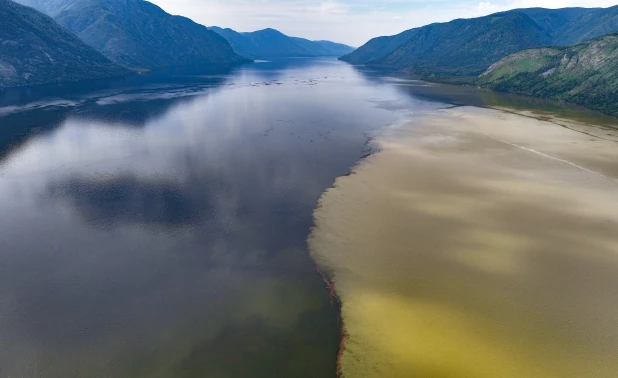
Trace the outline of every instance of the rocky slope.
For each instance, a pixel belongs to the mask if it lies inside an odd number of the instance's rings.
[[[23,6],[9,0],[0,0],[0,69],[0,87],[9,87],[48,83],[77,81],[124,75],[129,72],[116,65],[58,24],[51,18],[31,8]]]
[[[524,50],[511,55],[492,65],[478,80],[479,85],[496,91],[509,92],[547,98],[575,103],[613,115],[618,117],[618,34],[613,34],[570,47],[556,47]]]

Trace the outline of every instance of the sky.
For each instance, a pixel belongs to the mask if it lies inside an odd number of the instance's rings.
[[[348,44],[356,48],[374,37],[385,35],[393,35],[405,30],[435,22],[443,22],[458,18],[477,17],[505,10],[526,7],[560,8],[565,7],[608,7],[618,4],[618,0],[501,0],[487,1],[451,0],[385,0],[381,1],[367,0],[149,0],[161,7],[169,13],[186,16],[199,23],[209,26],[229,27],[238,31],[253,31],[270,27],[277,29],[286,34],[316,40],[324,39]]]

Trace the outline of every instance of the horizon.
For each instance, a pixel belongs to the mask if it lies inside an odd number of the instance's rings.
[[[358,47],[375,37],[395,35],[407,30],[438,22],[448,22],[456,19],[480,17],[503,11],[526,8],[542,8],[553,9],[578,7],[583,8],[605,8],[617,5],[614,0],[592,0],[583,5],[581,1],[571,0],[537,0],[464,1],[444,0],[437,1],[415,0],[410,1],[394,0],[379,2],[371,0],[312,1],[308,0],[263,0],[258,4],[245,0],[149,0],[171,14],[188,17],[194,21],[208,27],[214,26],[232,29],[239,32],[251,32],[270,28],[275,29],[287,35],[312,40],[326,40]]]

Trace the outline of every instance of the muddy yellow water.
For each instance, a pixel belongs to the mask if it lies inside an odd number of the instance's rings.
[[[334,282],[341,300],[345,329],[349,335],[341,361],[341,373],[345,378],[372,377],[502,378],[543,377],[618,377],[618,142],[610,128],[591,136],[584,125],[548,122],[495,110],[460,108],[420,116],[387,132],[378,141],[381,151],[360,163],[352,175],[337,179],[335,186],[324,194],[315,213],[316,226],[309,240],[313,257]]]

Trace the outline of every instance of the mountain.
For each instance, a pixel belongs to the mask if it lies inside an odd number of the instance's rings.
[[[219,27],[211,27],[210,29],[222,36],[230,43],[236,53],[254,59],[258,59],[284,57],[307,57],[330,56],[340,56],[349,53],[355,49],[349,46],[328,41],[311,41],[306,39],[294,37],[290,37],[274,29],[267,29],[246,33],[240,33],[228,28],[224,29]]]
[[[565,26],[576,22],[586,15],[605,11],[601,8],[567,8],[557,9],[535,8],[525,8],[504,12],[502,13],[521,13],[527,15],[554,39],[559,38],[566,33]],[[597,37],[608,33],[604,33],[595,37]]]
[[[618,31],[618,24],[615,17],[617,7],[604,9],[596,8],[569,8],[553,10],[540,8],[520,9],[472,19],[460,19],[445,23],[438,23],[408,30],[393,37],[382,37],[374,39],[352,53],[339,59],[355,64],[363,64],[397,70],[403,70],[427,79],[461,82],[471,82],[496,61],[512,53],[529,48],[556,45],[566,45],[570,43],[597,37],[609,31]]]
[[[566,24],[558,30],[555,42],[559,45],[571,45],[589,40],[608,34],[614,33],[618,31],[618,5],[610,8],[597,10],[596,12],[588,13]]]
[[[618,34],[613,34],[570,47],[559,47],[532,49],[521,51],[504,58],[489,68],[479,79],[479,85],[497,91],[508,92],[560,100],[582,105],[618,117]]]
[[[23,5],[34,8],[52,17],[52,18],[60,11],[73,2],[72,0],[19,0],[15,1]]]
[[[113,63],[57,23],[51,18],[31,8],[23,6],[9,0],[0,0],[0,69],[0,87],[8,87],[59,82],[67,82],[125,75],[127,71]]]
[[[519,13],[514,13],[467,20],[458,20],[445,24],[431,25],[418,31],[394,51],[384,58],[374,60],[371,64],[401,69],[405,69],[425,77],[476,77],[487,69],[490,65],[506,55],[526,48],[547,45],[551,44],[551,39],[544,30],[537,25],[530,17]]]
[[[353,47],[343,44],[329,41],[325,40],[319,40],[315,41],[302,38],[295,37],[291,37],[295,42],[304,47],[314,56],[325,56],[338,57],[350,53],[355,49]]]
[[[247,61],[248,60],[236,54],[226,40],[211,30],[184,17],[170,15],[154,4],[141,0],[18,0],[26,5],[30,5],[52,16],[56,21],[117,64],[134,69],[153,69],[178,66],[207,65],[230,65]]]
[[[370,62],[387,56],[415,35],[420,34],[420,28],[414,28],[416,29],[411,29],[394,36],[385,36],[373,38],[361,47],[348,54],[341,57],[340,60],[359,65],[366,64]]]

